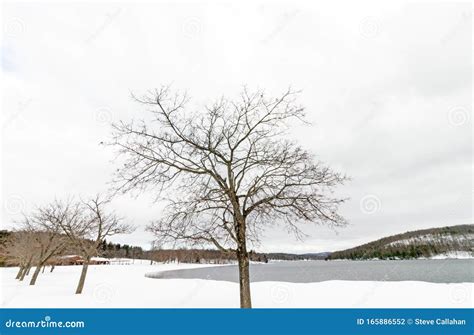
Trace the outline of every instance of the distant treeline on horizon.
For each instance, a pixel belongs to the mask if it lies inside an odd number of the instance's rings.
[[[158,262],[206,263],[210,263],[223,264],[237,261],[235,254],[213,249],[159,249],[145,250],[141,247],[127,244],[123,244],[104,241],[100,244],[98,256],[108,258],[121,258],[144,259],[152,260]],[[323,259],[327,257],[328,253],[299,255],[287,253],[261,253],[250,250],[249,255],[251,261],[267,263],[270,260],[296,260]],[[16,264],[6,262],[5,256],[5,242],[9,236],[16,233],[12,231],[0,230],[0,266],[12,265]],[[64,255],[72,255],[76,253],[75,249],[67,248],[61,253]]]
[[[101,247],[101,256],[108,258],[124,258],[147,259],[159,262],[205,263],[213,263],[222,264],[237,261],[235,254],[214,249],[178,248],[180,249],[160,249],[144,250],[140,247],[136,247],[125,244],[122,245],[109,242],[104,242]],[[296,260],[325,259],[329,253],[315,254],[307,254],[301,255],[286,253],[261,253],[251,250],[249,253],[250,260],[256,262],[261,262],[266,263],[270,260]]]

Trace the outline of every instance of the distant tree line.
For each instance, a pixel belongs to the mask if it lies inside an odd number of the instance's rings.
[[[99,248],[99,256],[107,258],[124,258],[139,259],[143,259],[147,258],[146,253],[141,247],[124,244],[108,242],[105,239],[101,244]]]
[[[330,253],[328,252],[325,252],[321,253],[312,253],[302,254],[280,253],[270,253],[266,254],[269,260],[280,260],[291,261],[312,260],[323,260],[327,258]]]
[[[436,255],[460,251],[474,253],[474,225],[462,225],[447,227],[419,230],[391,236],[384,238],[353,248],[332,253],[326,258],[331,259],[350,259],[354,260],[363,259],[411,259],[436,256]]]
[[[188,263],[206,263],[217,264],[236,263],[236,254],[214,249],[160,249],[144,250],[139,246],[109,242],[104,239],[100,244],[96,255],[101,257],[110,258],[119,258],[146,259],[156,262],[171,263],[169,262]],[[0,266],[19,266],[21,256],[16,250],[6,250],[14,245],[10,242],[20,237],[20,232],[0,230]],[[329,253],[303,254],[279,253],[261,253],[251,250],[249,256],[251,261],[266,263],[270,260],[283,260],[287,261],[310,260],[318,260],[325,259]],[[65,246],[61,251],[55,254],[56,257],[66,255],[72,255],[77,253],[76,249],[70,246]],[[52,261],[47,264],[52,266]]]
[[[108,258],[121,258],[146,259],[157,262],[170,263],[170,262],[187,263],[204,263],[223,264],[237,261],[235,254],[230,253],[215,249],[160,249],[144,250],[138,246],[133,246],[126,244],[108,242],[104,240],[100,247],[100,256]],[[250,251],[249,253],[251,261],[268,263],[268,259],[267,254]]]
[[[236,255],[213,249],[164,249],[144,250],[138,246],[109,242],[103,240],[97,250],[96,256],[108,258],[119,258],[146,259],[154,261],[167,263],[171,262],[186,263],[205,263],[222,264],[236,261]],[[21,239],[26,249],[29,244],[22,232],[2,230],[0,233],[0,266],[22,266],[22,255],[28,254],[26,250],[21,250],[17,248]],[[78,250],[70,246],[66,245],[53,255],[57,257],[76,254]],[[268,263],[267,254],[250,251],[249,253],[251,261]],[[28,262],[26,259],[23,266],[28,267]],[[53,260],[44,265],[53,265]],[[31,256],[36,250],[31,249]],[[61,238],[67,238],[63,234]]]
[[[221,264],[237,262],[237,256],[233,253],[226,252],[214,249],[163,249],[158,249],[145,252],[146,258],[158,262],[165,262],[200,263],[206,263]],[[249,257],[251,261],[268,263],[268,259],[267,255],[263,253],[257,253],[253,251],[249,251]]]

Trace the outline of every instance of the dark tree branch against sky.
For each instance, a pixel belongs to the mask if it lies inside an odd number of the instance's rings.
[[[124,121],[113,124],[113,144],[118,150],[119,156],[124,158],[123,164],[117,169],[114,180],[117,191],[125,193],[134,190],[155,192],[159,200],[161,195],[168,201],[163,214],[148,227],[158,242],[176,245],[212,245],[222,250],[236,253],[239,264],[241,307],[251,307],[248,252],[249,242],[258,243],[263,227],[280,224],[298,236],[302,235],[297,223],[302,222],[327,224],[333,226],[342,226],[347,223],[338,212],[338,206],[345,200],[332,196],[334,187],[345,182],[347,178],[320,162],[295,142],[287,139],[289,127],[296,121],[304,121],[304,108],[297,103],[298,93],[290,89],[276,97],[267,96],[264,91],[250,91],[245,88],[237,99],[222,98],[195,111],[188,105],[189,99],[186,94],[172,93],[168,87],[162,87],[134,100],[148,108],[152,116],[150,120]]]

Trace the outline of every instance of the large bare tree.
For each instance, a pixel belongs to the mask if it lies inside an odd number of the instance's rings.
[[[113,123],[113,142],[124,162],[117,170],[114,180],[120,192],[151,189],[158,195],[157,199],[165,198],[168,202],[165,213],[148,227],[160,243],[212,245],[221,250],[235,253],[238,260],[241,308],[251,308],[248,244],[257,242],[265,226],[281,223],[298,236],[303,235],[297,223],[302,222],[324,223],[331,225],[345,225],[345,220],[337,212],[339,206],[344,200],[331,195],[335,186],[344,182],[347,178],[315,160],[311,154],[286,136],[292,121],[304,121],[305,111],[297,102],[298,93],[290,90],[275,98],[267,97],[263,91],[250,93],[245,89],[238,98],[233,100],[222,99],[196,112],[191,112],[186,94],[172,93],[167,86],[134,99],[148,107],[150,113],[139,121]]]

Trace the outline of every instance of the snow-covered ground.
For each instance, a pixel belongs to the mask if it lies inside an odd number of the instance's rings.
[[[229,282],[195,279],[154,279],[144,277],[145,273],[169,270],[210,266],[211,265],[171,264],[158,264],[150,265],[150,261],[137,261],[128,264],[98,265],[90,266],[83,295],[73,294],[81,271],[81,266],[58,266],[51,274],[47,268],[45,273],[41,274],[35,286],[28,286],[28,277],[23,283],[14,279],[18,268],[0,268],[1,280],[1,307],[52,307],[91,307],[95,308],[108,307],[152,308],[211,307],[219,308],[239,307],[238,284]],[[251,284],[253,307],[318,307],[322,308],[381,307],[421,307],[472,308],[474,283],[442,284],[409,281],[403,282],[338,281],[325,281],[327,282],[301,284],[281,282],[260,282]]]
[[[430,257],[430,259],[470,259],[474,258],[474,256],[472,252],[464,251],[451,251],[446,253],[440,254]]]
[[[392,242],[386,245],[389,246],[408,245],[425,243],[433,245],[434,244],[441,244],[456,243],[461,244],[466,243],[472,243],[474,240],[474,234],[458,234],[454,235],[448,234],[428,234],[426,235],[422,235],[409,238]]]

